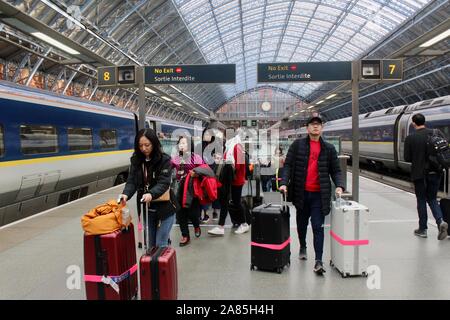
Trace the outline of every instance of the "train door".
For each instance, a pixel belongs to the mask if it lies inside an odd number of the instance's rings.
[[[398,123],[397,147],[396,153],[397,151],[398,167],[402,170],[409,170],[410,164],[404,162],[404,145],[406,137],[410,134],[410,129],[412,113],[407,113],[409,114],[403,114],[400,119]]]
[[[148,128],[156,131],[156,126],[155,121],[147,120],[146,120],[145,124],[145,128]]]

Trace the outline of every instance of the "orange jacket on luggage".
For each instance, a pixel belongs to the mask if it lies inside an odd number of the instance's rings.
[[[115,200],[111,200],[104,204],[100,205],[92,209],[81,218],[82,227],[87,235],[97,235],[110,233],[122,228],[128,226],[131,221],[131,218],[124,222],[122,220],[122,212],[123,204],[118,204]]]

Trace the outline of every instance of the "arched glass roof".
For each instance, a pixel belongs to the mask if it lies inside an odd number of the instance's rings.
[[[173,0],[173,1],[208,63],[235,63],[237,70],[236,85],[224,85],[223,89],[228,99],[242,92],[257,87],[256,63],[282,62],[349,61],[359,57],[374,45],[380,42],[390,33],[425,6],[430,0],[320,0],[298,1],[274,0]],[[306,97],[321,85],[321,83],[294,84],[284,83],[276,86],[289,90],[300,96]]]

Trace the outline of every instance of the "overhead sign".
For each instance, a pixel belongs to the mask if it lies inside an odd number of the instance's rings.
[[[206,83],[230,83],[234,84],[236,81],[236,64],[218,64],[214,65],[177,65],[155,66],[145,66],[144,79],[145,84],[186,84],[193,83],[191,84]]]
[[[99,87],[106,86],[116,86],[116,68],[115,66],[111,66],[109,67],[99,67],[97,70],[97,82]]]
[[[382,59],[383,71],[383,80],[402,80],[403,74],[403,61],[400,59],[384,59],[383,61]]]
[[[116,69],[118,69],[118,77],[117,82],[119,85],[126,84],[136,84],[136,77],[135,66],[120,66]]]
[[[115,86],[130,85],[132,86],[137,84],[136,77],[136,66],[131,65],[129,66],[118,66],[99,67],[97,70],[97,82],[99,87],[108,87]]]
[[[324,81],[342,81],[351,80],[351,62],[347,61],[342,62],[322,62],[300,63],[258,63],[257,70],[258,74],[257,76],[258,82],[289,82]]]
[[[371,80],[380,80],[381,78],[381,61],[379,60],[361,60],[361,79],[366,80],[370,79]]]
[[[257,125],[257,120],[251,120],[251,125],[254,127],[258,126]]]
[[[402,80],[403,74],[403,63],[402,59],[379,59],[377,60],[361,60],[361,80],[395,80],[397,81]]]
[[[246,127],[247,127],[247,120],[242,120],[241,122],[241,126]]]

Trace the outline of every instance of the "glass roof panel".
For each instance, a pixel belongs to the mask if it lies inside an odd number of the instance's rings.
[[[313,0],[303,1],[283,0],[173,0],[176,6],[198,44],[208,63],[237,63],[237,77],[240,81],[234,86],[227,85],[222,87],[226,96],[233,95],[239,90],[250,89],[256,86],[256,63],[291,60],[296,62],[309,61],[350,60],[360,56],[373,45],[380,41],[407,19],[410,18],[432,0]],[[274,86],[281,86],[305,96],[320,87],[322,83],[304,84],[275,84]]]

